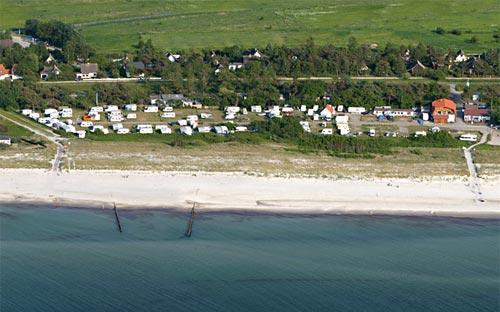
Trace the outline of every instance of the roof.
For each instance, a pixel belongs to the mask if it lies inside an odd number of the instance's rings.
[[[479,108],[475,106],[471,107],[466,107],[464,111],[464,116],[488,116],[490,113],[490,109],[486,108]]]
[[[324,109],[333,114],[335,111],[332,105],[328,104],[327,104]]]
[[[10,74],[10,70],[6,69],[4,65],[2,64],[0,64],[0,76],[5,75],[6,75]]]
[[[51,66],[44,66],[43,71],[42,69],[41,74],[48,74],[55,73],[59,72],[59,71],[58,67],[55,64]]]
[[[454,111],[452,112],[456,112],[456,103],[448,99],[446,99],[442,98],[444,99],[439,99],[432,102],[432,108],[435,109],[448,109]]]
[[[95,63],[88,63],[84,64],[81,64],[81,66],[80,70],[82,74],[86,74],[95,73],[98,71],[98,65]]]
[[[134,61],[129,63],[132,65],[137,69],[142,70],[146,69],[145,68],[145,64],[141,61]]]
[[[11,39],[1,39],[0,42],[0,46],[8,48],[6,47],[12,47],[14,45],[14,41]]]

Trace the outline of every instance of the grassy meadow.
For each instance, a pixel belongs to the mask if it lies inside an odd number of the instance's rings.
[[[128,49],[140,39],[152,39],[155,45],[167,49],[181,49],[228,46],[236,44],[246,47],[263,46],[270,42],[277,44],[296,45],[302,43],[307,37],[313,37],[317,43],[327,43],[344,44],[351,35],[361,42],[382,44],[388,41],[407,44],[421,42],[447,49],[462,49],[473,52],[498,45],[492,35],[499,30],[500,1],[496,0],[444,0],[440,1],[430,0],[310,0],[306,1],[292,0],[183,0],[173,1],[151,0],[45,0],[2,0],[0,6],[2,13],[0,28],[22,27],[25,19],[34,18],[45,20],[56,19],[75,24],[87,39],[99,52],[120,51]],[[459,29],[462,35],[445,34],[440,36],[432,31],[440,26],[446,30]],[[473,35],[479,40],[476,44],[468,41]]]

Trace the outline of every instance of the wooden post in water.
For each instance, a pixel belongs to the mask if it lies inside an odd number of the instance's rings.
[[[185,234],[185,237],[191,237],[192,233],[193,226],[196,213],[195,209],[196,205],[196,202],[194,202],[192,207],[191,212],[190,218],[188,222],[187,227]]]
[[[115,203],[113,203],[113,208],[118,229],[120,233],[122,232],[122,228],[119,217],[117,212],[117,208]]]

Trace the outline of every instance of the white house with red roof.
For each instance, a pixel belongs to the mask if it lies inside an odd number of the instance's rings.
[[[327,104],[324,109],[320,112],[320,117],[323,119],[330,120],[335,113],[335,109],[331,104]]]

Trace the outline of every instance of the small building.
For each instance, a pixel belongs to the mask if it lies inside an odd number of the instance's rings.
[[[415,64],[409,69],[409,72],[413,75],[418,75],[423,73],[427,68],[426,66],[422,64],[418,59]]]
[[[479,106],[475,105],[466,105],[464,111],[464,117],[463,117],[465,122],[474,123],[488,122],[491,119],[490,114],[491,113],[489,108],[480,108]]]
[[[333,116],[335,113],[335,109],[331,104],[327,104],[324,109],[320,112],[320,117],[323,119],[327,120],[331,120]]]
[[[11,145],[12,141],[11,143],[11,137],[2,135],[0,135],[0,144],[7,145]]]
[[[432,106],[431,111],[433,119],[435,123],[451,123],[455,122],[456,114],[456,103],[448,99],[439,99],[432,102]]]
[[[167,125],[156,125],[155,128],[155,130],[160,132],[162,134],[170,134],[172,133],[172,129]]]
[[[97,78],[98,66],[98,64],[94,63],[86,63],[80,65],[80,73],[76,73],[76,80],[81,80],[92,79]]]
[[[44,80],[46,80],[50,77],[60,76],[61,72],[58,67],[54,64],[53,64],[49,66],[44,66],[43,70],[40,73],[40,78]]]
[[[461,63],[466,61],[470,58],[469,57],[468,58],[463,50],[459,50],[456,55],[454,59],[453,60],[454,63]]]
[[[132,120],[133,119],[137,119],[137,114],[135,113],[130,113],[126,115],[126,119]]]

